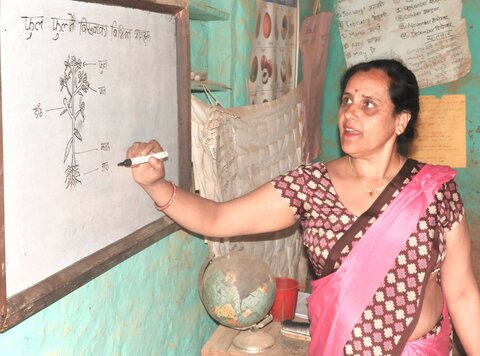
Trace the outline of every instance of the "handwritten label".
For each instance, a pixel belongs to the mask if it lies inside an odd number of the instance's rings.
[[[111,36],[114,38],[122,40],[124,39],[128,40],[132,37],[131,36],[132,29],[125,28],[122,24],[117,24],[117,21],[113,21],[112,25],[110,26],[111,28]]]
[[[43,111],[41,107],[41,105],[39,102],[36,107],[32,109],[34,114],[36,118],[41,118],[43,115]]]
[[[27,34],[26,39],[28,40],[32,37],[34,32],[41,31],[43,31],[43,26],[44,20],[43,16],[33,16],[35,17],[21,16],[24,21],[24,27]]]
[[[105,37],[107,36],[108,29],[107,25],[99,24],[98,23],[88,22],[84,17],[80,22],[80,34],[97,35]]]
[[[100,37],[105,38],[109,37],[112,40],[119,40],[128,41],[135,40],[142,43],[146,46],[148,42],[152,41],[152,36],[150,30],[127,28],[122,24],[115,20],[109,25],[91,21],[82,16],[78,24],[78,34],[82,36]],[[52,40],[56,41],[64,34],[71,34],[75,33],[77,21],[72,13],[68,13],[67,18],[57,17],[52,17],[48,20],[43,16],[21,16],[26,39],[29,40],[37,33],[48,31],[52,31]],[[47,20],[50,23],[47,25]]]
[[[75,25],[75,20],[72,14],[70,13],[69,12],[70,19],[51,18],[52,22],[52,30],[54,33],[53,40],[58,40],[60,36],[61,33],[71,33],[74,31]]]
[[[346,61],[348,66],[364,61],[380,58],[398,58],[414,72],[421,88],[456,80],[469,72],[471,65],[471,57],[468,45],[465,20],[461,18],[461,0],[427,0],[415,2],[411,0],[376,1],[366,0],[338,0],[337,13],[339,21],[340,33]]]

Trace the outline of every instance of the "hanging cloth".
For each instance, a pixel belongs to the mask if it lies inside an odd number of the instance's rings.
[[[192,95],[192,153],[195,187],[201,196],[217,201],[230,200],[246,193],[269,181],[276,176],[294,168],[302,163],[302,143],[301,128],[303,121],[303,106],[299,100],[298,89],[295,89],[280,98],[266,103],[227,109],[217,105],[208,105]],[[257,237],[238,237],[222,240],[206,238],[212,255],[221,256],[232,250],[244,249],[260,257],[268,264],[275,276],[283,276],[299,279],[301,284],[306,278],[306,260],[303,253],[303,246],[300,231],[295,226],[291,229],[271,234],[263,234]]]
[[[304,90],[303,94],[304,98],[305,106],[306,123],[303,129],[303,136],[305,140],[304,147],[304,162],[310,162],[316,159],[320,153],[320,118],[323,96],[330,29],[333,16],[332,12],[320,12],[319,14],[305,18],[300,30],[300,48],[302,56],[302,73]]]

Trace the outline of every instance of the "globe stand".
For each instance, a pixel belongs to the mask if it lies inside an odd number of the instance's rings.
[[[268,266],[262,259],[244,251],[233,251],[223,256],[208,258],[199,271],[198,286],[200,297],[208,313],[218,322],[223,325],[240,331],[233,341],[233,346],[243,352],[253,354],[266,351],[274,345],[275,339],[267,333],[259,330],[272,321],[273,317],[267,313],[271,310],[275,295],[276,287],[275,280],[271,271]]]
[[[233,345],[238,349],[243,352],[253,354],[263,352],[267,350],[273,346],[275,342],[274,338],[266,332],[259,330],[265,326],[273,320],[273,318],[271,315],[267,315],[267,317],[261,322],[251,327],[247,330],[238,334],[233,341]]]

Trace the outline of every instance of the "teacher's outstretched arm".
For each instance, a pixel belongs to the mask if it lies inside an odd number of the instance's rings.
[[[177,187],[171,182],[164,179],[165,175],[163,160],[152,157],[147,163],[131,166],[132,175],[134,179],[152,199],[156,208],[162,211],[182,227],[190,231],[211,237],[222,238],[261,233],[280,230],[293,225],[296,221],[293,213],[288,204],[273,187],[269,182],[247,194],[226,202],[214,202]],[[127,150],[127,158],[149,155],[163,150],[158,141],[152,140],[147,143],[136,142]]]

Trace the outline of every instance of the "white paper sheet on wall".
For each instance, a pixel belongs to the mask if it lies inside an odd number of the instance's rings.
[[[469,72],[471,65],[471,59],[466,31],[466,21],[461,18],[462,0],[425,0],[421,1],[399,0],[388,1],[376,0],[338,0],[336,11],[338,18],[342,43],[347,67],[360,62],[380,58],[392,58],[399,59],[414,72],[421,87],[427,87],[456,80],[464,76]]]

